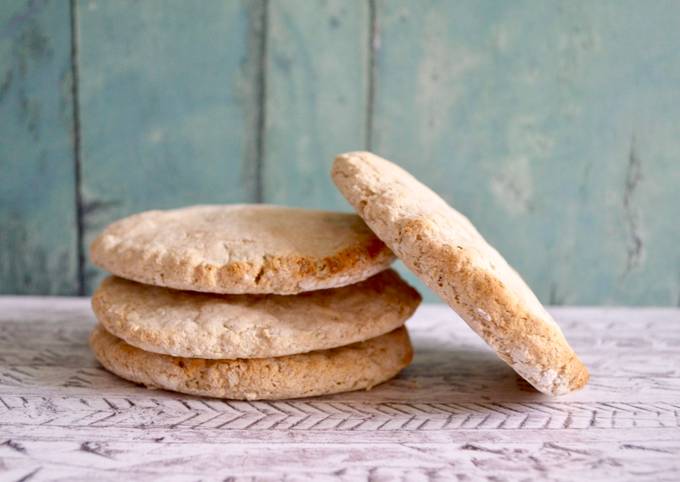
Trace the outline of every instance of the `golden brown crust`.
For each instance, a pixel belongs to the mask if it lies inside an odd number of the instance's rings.
[[[275,357],[332,348],[370,339],[396,329],[412,316],[421,299],[417,291],[404,282],[395,271],[388,269],[360,283],[340,288],[308,292],[293,296],[275,295],[220,295],[181,291],[146,285],[115,277],[106,278],[92,297],[92,307],[99,321],[109,332],[130,344],[147,351],[178,356],[217,359]]]
[[[118,276],[143,283],[179,289],[214,293],[295,294],[306,291],[339,287],[363,280],[387,268],[394,259],[393,254],[368,228],[359,217],[353,214],[308,210],[266,205],[223,205],[219,206],[198,206],[166,211],[148,211],[122,219],[108,226],[92,243],[90,253],[94,264]]]
[[[261,399],[283,399],[315,396],[370,388],[393,377],[412,361],[412,349],[407,331],[401,327],[387,334],[362,342],[334,349],[275,358],[220,360],[211,360],[175,357],[146,352],[134,347],[115,337],[98,325],[91,334],[90,344],[97,358],[106,369],[128,380],[154,388],[160,388],[189,394],[232,399],[256,400]]]
[[[371,228],[415,274],[446,301],[503,359],[540,391],[553,395],[565,393],[583,386],[588,381],[588,372],[569,345],[560,329],[529,288],[497,251],[488,244],[465,217],[452,208],[433,192],[399,167],[370,153],[359,152],[340,155],[333,165],[333,179],[340,190]]]

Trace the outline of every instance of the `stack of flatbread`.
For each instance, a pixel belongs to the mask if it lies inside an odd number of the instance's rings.
[[[116,275],[105,279],[93,297],[93,309],[100,323],[91,336],[91,346],[102,365],[119,376],[148,386],[201,395],[237,399],[273,399],[311,396],[369,388],[394,376],[412,360],[412,349],[404,323],[420,304],[420,295],[389,268],[395,255],[461,316],[517,373],[544,394],[560,395],[586,385],[589,373],[569,345],[557,324],[525,283],[465,217],[400,167],[368,152],[356,152],[337,156],[331,172],[334,182],[360,216],[263,205],[200,206],[168,211],[151,211],[125,218],[107,227],[92,245],[91,254],[94,263]]]
[[[412,358],[411,344],[404,323],[420,304],[420,295],[389,268],[395,257],[357,215],[262,205],[232,205],[224,206],[198,206],[174,210],[144,212],[112,223],[91,245],[92,262],[115,275],[104,279],[91,300],[99,324],[89,339],[96,357],[107,369],[124,378],[144,385],[192,394],[233,399],[278,399],[303,397],[370,388],[396,375]]]

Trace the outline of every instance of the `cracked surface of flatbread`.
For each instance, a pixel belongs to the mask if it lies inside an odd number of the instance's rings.
[[[143,212],[117,221],[107,227],[92,243],[90,253],[94,264],[118,276],[151,285],[214,293],[295,294],[306,291],[339,287],[361,281],[389,267],[395,257],[356,214],[309,210],[268,205],[204,205],[172,210]]]
[[[181,291],[146,285],[116,277],[107,277],[93,295],[92,304],[95,314],[106,330],[130,344],[147,351],[184,357],[219,359],[275,357],[332,348],[370,339],[398,328],[413,314],[421,299],[417,291],[404,282],[394,270],[388,269],[360,283],[344,287],[303,293],[294,296],[274,295],[221,295]]]
[[[299,398],[357,390],[368,389],[393,377],[412,360],[413,353],[406,327],[401,327],[391,332],[369,340],[333,349],[274,358],[215,360],[176,357],[147,352],[132,346],[107,332],[100,324],[96,326],[90,337],[90,344],[97,359],[106,369],[123,378],[153,388],[159,388],[189,394],[230,399],[254,400]]]
[[[332,176],[337,187],[371,228],[413,272],[444,300],[515,370],[541,392],[553,395],[563,394],[583,386],[588,382],[588,371],[569,345],[561,330],[518,274],[493,247],[486,242],[467,218],[452,208],[439,196],[397,165],[368,152],[353,152],[338,156],[333,165]]]

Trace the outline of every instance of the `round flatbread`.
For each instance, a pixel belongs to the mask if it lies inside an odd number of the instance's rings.
[[[216,293],[295,294],[306,291],[339,287],[361,281],[387,268],[394,259],[393,254],[368,228],[356,214],[307,210],[267,205],[210,205],[163,211],[148,211],[122,219],[108,226],[91,245],[91,257],[94,264],[118,276],[148,284],[180,289]]]
[[[397,165],[367,152],[356,152],[337,156],[331,173],[335,184],[371,228],[415,274],[443,299],[515,370],[541,392],[554,395],[566,393],[587,383],[589,373],[569,345],[560,329],[530,289],[499,253],[484,240],[467,218],[452,208],[435,193]]]
[[[401,327],[387,334],[362,342],[333,349],[275,358],[216,360],[176,357],[147,352],[132,346],[112,335],[99,325],[91,333],[90,344],[99,362],[108,370],[125,379],[154,388],[160,388],[189,394],[232,399],[256,400],[261,399],[287,399],[323,395],[370,388],[391,378],[410,363],[413,353],[408,334],[405,328]]]
[[[150,286],[115,277],[109,277],[104,280],[92,298],[93,309],[99,321],[110,333],[143,350],[174,356],[219,359],[275,357],[332,348],[370,339],[391,331],[402,325],[413,314],[421,299],[417,291],[404,282],[394,270],[387,270],[360,283],[340,288],[303,293],[295,296],[273,295],[225,295],[196,293]]]

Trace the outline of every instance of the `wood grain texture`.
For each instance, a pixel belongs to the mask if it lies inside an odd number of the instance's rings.
[[[553,304],[677,304],[680,291],[677,269],[663,268],[680,264],[680,251],[670,246],[680,235],[678,218],[666,208],[677,204],[677,188],[680,178],[676,153],[680,152],[678,117],[680,110],[680,58],[678,24],[680,13],[677,3],[660,1],[650,5],[632,1],[572,2],[418,2],[377,0],[378,40],[373,138],[375,151],[405,166],[468,216],[525,277],[543,301]]]
[[[454,313],[442,305],[424,305],[409,323],[416,352],[413,364],[396,379],[369,391],[292,401],[246,402],[217,400],[144,389],[109,374],[96,363],[85,343],[94,321],[86,299],[0,298],[0,478],[14,480],[34,473],[36,480],[44,478],[119,480],[124,477],[147,481],[161,476],[175,480],[250,480],[254,478],[269,480],[444,480],[454,478],[501,480],[576,480],[586,476],[591,480],[677,480],[680,464],[680,309],[552,309],[553,314],[591,371],[592,381],[584,390],[554,399],[535,392],[485,346]]]
[[[347,210],[341,196],[333,186],[329,176],[330,162],[337,153],[362,148],[366,145],[367,111],[366,105],[369,92],[369,68],[370,14],[367,2],[348,2],[341,0],[315,1],[311,3],[305,0],[283,0],[269,3],[266,56],[265,120],[262,177],[264,201],[298,206],[332,209],[342,206]]]
[[[77,245],[72,96],[70,13],[68,2],[8,0],[0,3],[0,293],[78,294],[77,261]]]
[[[372,146],[378,153],[406,166],[472,219],[484,234],[527,279],[544,303],[680,305],[678,196],[680,139],[679,2],[585,1],[458,2],[390,0],[305,2],[300,0],[207,2],[199,8],[182,1],[6,0],[0,8],[0,292],[72,294],[91,290],[101,275],[83,258],[84,283],[79,283],[79,250],[84,253],[93,235],[109,221],[135,211],[203,202],[265,201],[320,208],[349,209],[327,176],[334,153]],[[409,276],[430,301],[435,296]],[[71,12],[78,28],[71,32]]]
[[[257,85],[261,2],[207,2],[199,8],[182,1],[113,2],[86,0],[78,2],[78,70],[80,91],[82,190],[84,235],[83,248],[86,252],[90,241],[103,226],[117,218],[140,210],[175,207],[189,204],[243,202],[254,201],[256,194],[256,138],[258,103]],[[87,262],[86,283],[89,292],[97,285],[102,275]]]

